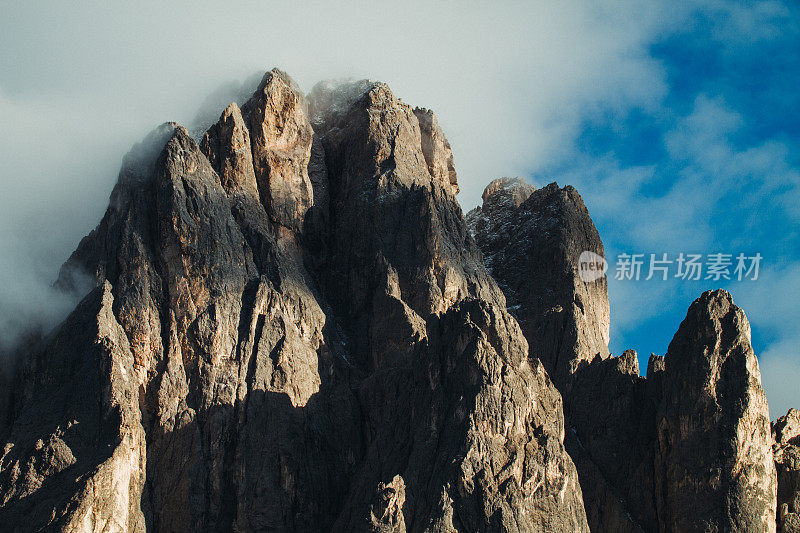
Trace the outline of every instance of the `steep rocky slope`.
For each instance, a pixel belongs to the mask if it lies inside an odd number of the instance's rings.
[[[482,206],[462,217],[452,150],[433,111],[406,106],[382,82],[320,82],[306,97],[286,73],[274,69],[266,73],[250,98],[227,104],[216,123],[194,138],[177,123],[159,126],[126,156],[105,215],[64,265],[56,285],[84,296],[63,323],[46,335],[29,334],[0,374],[0,529],[18,531],[589,531],[796,531],[798,526],[798,414],[794,410],[771,426],[746,317],[725,291],[706,292],[692,304],[665,357],[651,356],[646,377],[640,377],[636,353],[608,354],[610,313],[605,278],[584,282],[575,269],[581,251],[604,255],[601,239],[576,189],[552,184],[538,190],[517,179],[496,180],[485,189]]]
[[[756,358],[750,345],[750,327],[744,314],[723,290],[705,293],[693,303],[670,345],[665,361],[662,402],[657,420],[658,441],[656,463],[656,494],[659,522],[674,530],[697,529],[711,527],[732,531],[753,531],[771,529],[775,521],[776,489],[768,409]]]
[[[776,483],[768,409],[761,384],[757,360],[750,345],[750,329],[746,318],[725,291],[706,292],[694,302],[664,357],[651,356],[646,378],[640,377],[636,353],[629,351],[616,358],[607,356],[609,308],[605,279],[585,282],[578,275],[578,259],[583,250],[603,255],[602,242],[579,195],[572,187],[559,188],[555,183],[538,190],[517,179],[492,181],[483,194],[483,203],[466,217],[492,273],[503,290],[528,339],[531,357],[542,360],[563,395],[567,425],[567,448],[577,466],[590,528],[595,531],[775,531]]]
[[[487,266],[507,296],[509,308],[518,320],[528,340],[532,356],[541,360],[551,377],[562,390],[570,386],[570,378],[581,365],[593,360],[598,353],[603,358],[608,356],[610,314],[605,277],[588,284],[581,281],[575,268],[579,255],[586,250],[604,256],[603,245],[579,194],[573,187],[560,188],[554,183],[538,191],[518,179],[505,178],[489,183],[484,192],[482,206],[470,211],[466,217],[476,240],[483,251]]]
[[[69,290],[87,273],[97,286],[53,334],[22,349],[2,428],[4,446],[0,467],[0,523],[13,530],[160,531],[235,530],[320,531],[587,530],[586,519],[575,467],[565,451],[561,397],[539,362],[529,360],[527,343],[468,233],[455,197],[457,186],[450,149],[431,111],[410,109],[380,83],[322,84],[311,93],[311,106],[289,77],[277,70],[267,73],[252,98],[240,108],[232,103],[197,144],[178,124],[163,124],[127,155],[105,217],[66,263],[58,284]]]

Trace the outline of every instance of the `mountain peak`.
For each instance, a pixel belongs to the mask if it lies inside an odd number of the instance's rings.
[[[495,180],[484,190],[483,205],[462,216],[453,152],[433,111],[407,105],[384,84],[366,80],[321,82],[306,96],[288,75],[276,68],[265,73],[247,101],[228,103],[198,143],[177,123],[160,125],[126,155],[108,210],[64,265],[59,283],[80,272],[95,286],[55,331],[20,347],[12,377],[0,372],[0,523],[13,530],[324,531],[575,531],[774,530],[776,522],[788,531],[797,516],[796,412],[792,411],[772,428],[746,318],[725,291],[706,292],[692,304],[664,359],[653,355],[643,378],[633,349],[617,357],[609,353],[610,312],[606,278],[582,279],[578,262],[583,251],[605,256],[602,241],[577,190],[553,183],[538,190],[517,177]]]
[[[516,207],[523,203],[536,189],[523,180],[517,177],[510,178],[506,177],[493,180],[485,188],[482,194],[482,200],[484,204],[489,203],[496,203],[506,201],[510,201]]]

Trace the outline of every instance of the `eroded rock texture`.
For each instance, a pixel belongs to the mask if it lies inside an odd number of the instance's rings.
[[[120,531],[145,531],[145,518],[139,503],[145,480],[145,433],[142,427],[133,358],[128,340],[113,312],[114,300],[107,282],[90,292],[58,330],[35,347],[22,362],[10,409],[13,422],[5,439],[0,466],[1,521],[5,530]]]
[[[651,380],[640,376],[636,351],[629,350],[619,357],[597,358],[577,372],[571,392],[565,398],[573,438],[567,440],[567,447],[578,468],[590,524],[596,531],[654,531],[658,529],[656,518],[653,486],[654,476],[655,411],[660,399],[652,388]]]
[[[554,183],[537,190],[518,179],[505,178],[490,183],[483,193],[483,205],[469,212],[466,217],[475,238],[482,250],[488,268],[505,293],[510,309],[518,320],[529,343],[531,355],[541,360],[550,375],[563,392],[571,387],[571,377],[581,365],[593,360],[598,353],[603,358],[608,356],[610,317],[606,278],[601,278],[588,284],[581,280],[576,269],[578,258],[583,251],[590,251],[604,257],[603,244],[579,194],[571,187],[560,188]]]
[[[735,306],[727,291],[707,291],[691,305],[686,317],[672,341],[665,359],[664,394],[657,423],[658,447],[656,466],[656,493],[660,523],[667,530],[769,531],[775,529],[775,467],[772,456],[769,414],[765,395],[761,385],[757,360],[750,343],[750,327],[743,312]]]
[[[54,333],[19,350],[20,365],[3,398],[0,522],[12,530],[153,531],[584,531],[588,530],[576,469],[565,450],[562,399],[540,362],[529,359],[528,344],[506,307],[504,296],[486,270],[453,196],[457,189],[450,148],[431,112],[409,108],[381,83],[321,84],[307,100],[285,73],[267,72],[249,102],[230,105],[197,145],[182,126],[166,123],[127,155],[105,216],[69,259],[57,284],[66,289],[78,287],[77,273],[87,274],[97,286]]]
[[[76,292],[88,276],[93,287],[61,325],[47,335],[29,334],[0,376],[0,529],[19,531],[375,531],[775,531],[788,531],[798,530],[798,413],[793,410],[771,427],[746,318],[724,291],[707,292],[693,303],[665,357],[651,355],[646,378],[640,376],[636,352],[609,356],[609,307],[605,279],[582,282],[575,263],[583,250],[603,255],[603,244],[577,191],[552,184],[539,191],[517,179],[496,180],[485,189],[482,206],[462,217],[452,150],[432,111],[408,107],[382,83],[368,81],[324,82],[305,96],[287,74],[274,69],[263,76],[250,100],[229,104],[197,144],[182,126],[170,123],[160,126],[126,156],[104,217],[64,265],[57,286]]]
[[[640,377],[636,352],[629,351],[618,357],[607,357],[609,304],[604,280],[583,282],[577,274],[579,254],[586,249],[603,256],[602,243],[577,192],[569,187],[560,190],[554,183],[538,191],[516,178],[493,181],[484,192],[483,205],[466,216],[490,270],[509,299],[509,309],[517,316],[531,347],[530,357],[542,360],[563,394],[567,427],[566,445],[578,469],[589,525],[593,531],[767,531],[775,530],[775,476],[769,431],[769,415],[746,318],[724,291],[706,293],[692,305],[665,358],[652,355],[646,378]]]

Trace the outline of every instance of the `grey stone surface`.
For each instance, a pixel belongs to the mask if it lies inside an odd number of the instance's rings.
[[[127,155],[106,214],[66,263],[57,286],[75,290],[79,273],[92,278],[97,287],[52,335],[19,348],[20,365],[13,379],[4,379],[3,456],[0,465],[0,524],[15,530],[157,531],[256,530],[295,531],[587,531],[577,472],[564,447],[562,400],[541,364],[528,361],[528,346],[497,285],[485,269],[453,195],[457,188],[450,149],[432,113],[408,108],[383,84],[357,81],[352,88],[323,84],[306,100],[288,76],[275,70],[268,72],[251,99],[240,107],[232,103],[197,144],[182,127],[170,123],[158,128]]]
[[[605,280],[585,283],[577,274],[579,254],[586,249],[603,256],[603,245],[576,190],[551,184],[539,191],[517,179],[494,180],[484,191],[483,205],[469,212],[466,218],[490,270],[509,302],[509,310],[517,317],[530,346],[530,356],[543,362],[563,396],[567,428],[566,446],[577,467],[590,528],[595,531],[775,531],[776,485],[768,411],[746,317],[725,291],[707,292],[692,305],[665,358],[653,354],[648,365],[647,378],[640,377],[636,354],[630,350],[619,357],[607,356],[609,309]],[[786,524],[795,519],[791,487],[784,490]],[[794,487],[789,465],[783,486]]]
[[[651,355],[646,378],[640,376],[636,352],[609,355],[609,305],[605,279],[584,283],[575,264],[582,250],[604,255],[601,239],[576,189],[552,184],[538,190],[518,179],[497,179],[485,189],[482,206],[462,217],[452,150],[432,111],[406,106],[384,83],[364,81],[321,82],[306,97],[285,72],[268,71],[249,100],[230,104],[197,144],[184,128],[171,122],[158,127],[126,156],[104,217],[65,263],[56,286],[78,292],[89,278],[94,286],[65,321],[50,333],[28,332],[0,372],[0,529],[19,531],[589,531],[798,531],[800,502],[800,416],[794,409],[771,425],[746,317],[725,291],[708,291],[693,303],[664,357]]]

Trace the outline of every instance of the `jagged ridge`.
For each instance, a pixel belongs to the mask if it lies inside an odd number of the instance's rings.
[[[65,345],[75,313],[33,357],[24,355],[4,436],[2,519],[16,529],[165,530],[322,530],[587,529],[575,468],[565,450],[561,399],[541,365],[527,359],[527,345],[469,235],[453,194],[457,190],[450,149],[430,111],[410,109],[379,82],[334,87],[346,100],[319,85],[307,101],[287,75],[275,69],[267,73],[251,99],[241,107],[230,105],[197,145],[182,127],[167,123],[127,156],[105,217],[66,263],[59,285],[71,286],[73,271],[87,272],[104,290],[92,292],[76,312],[92,321],[97,298],[105,302],[96,319],[115,327],[119,348],[87,329],[79,342]],[[79,361],[92,344],[103,344],[112,354],[91,359],[96,366],[119,360],[119,370],[100,382],[82,381],[80,371],[39,374],[62,354]],[[112,439],[74,438],[64,427],[88,428],[92,416],[64,400],[77,396],[100,403],[101,411],[126,411]],[[32,414],[56,401],[65,404],[50,424],[39,426]],[[138,464],[125,479],[99,448]],[[101,391],[122,386],[128,399],[114,404]],[[35,384],[49,393],[31,397],[20,394]],[[72,485],[77,464],[85,465],[88,473]],[[43,454],[39,442],[54,442]]]
[[[552,184],[539,191],[519,180],[497,180],[485,189],[482,206],[462,217],[452,151],[432,111],[408,107],[381,82],[323,82],[305,97],[286,73],[269,71],[248,101],[229,105],[197,144],[184,128],[170,122],[158,128],[127,155],[105,216],[65,264],[57,285],[74,290],[85,273],[96,285],[61,326],[19,349],[17,366],[1,397],[0,523],[15,530],[160,531],[230,530],[329,531],[574,531],[793,530],[799,508],[796,411],[772,427],[745,316],[725,291],[706,292],[691,306],[665,357],[652,356],[645,379],[631,350],[613,358],[608,351],[610,314],[605,279],[585,284],[576,274],[576,258],[585,249],[603,256],[603,243],[578,192]]]

